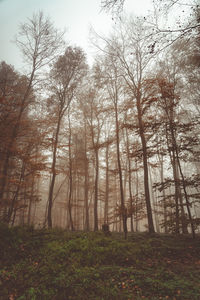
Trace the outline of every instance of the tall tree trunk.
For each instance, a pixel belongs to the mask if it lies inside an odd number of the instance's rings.
[[[184,234],[188,234],[187,225],[187,219],[184,208],[183,199],[182,194],[181,187],[179,184],[179,189],[180,205],[181,215],[180,222],[181,220],[182,233]],[[180,178],[179,174],[178,163],[177,166],[177,176],[180,183]]]
[[[131,217],[130,215],[131,225],[131,232],[134,232],[133,219],[133,205],[132,188],[132,177],[131,164],[130,151],[129,146],[129,142],[128,131],[126,127],[126,137],[127,151],[128,167],[128,177],[129,191],[130,205]]]
[[[85,222],[84,226],[86,231],[89,231],[90,227],[89,220],[89,205],[88,201],[89,191],[89,163],[87,155],[87,131],[86,122],[84,119],[84,133],[85,137],[84,150],[84,178],[84,200],[85,218]]]
[[[34,175],[32,175],[31,190],[29,203],[28,208],[27,224],[30,226],[32,221],[31,218],[32,211],[32,207],[34,195],[34,186],[35,180]]]
[[[88,165],[88,161],[87,156],[85,156],[85,172],[84,177],[85,175],[84,184],[84,198],[85,214],[85,230],[88,231],[89,231],[89,207],[88,198],[89,194],[88,196],[89,186],[89,178],[88,169],[89,169]],[[86,153],[84,154],[86,155]]]
[[[135,216],[136,228],[136,232],[138,232],[138,203],[139,195],[138,197],[139,193],[139,185],[138,170],[137,159],[135,159],[135,166],[136,172],[135,172],[136,188],[135,203]]]
[[[86,156],[85,158],[85,173],[84,177],[85,175],[84,184],[84,198],[85,214],[85,230],[88,231],[89,231],[90,228],[89,223],[89,208],[88,197],[89,183],[88,166],[88,160]]]
[[[144,178],[144,187],[145,195],[146,207],[147,211],[148,225],[149,233],[154,233],[155,231],[153,221],[151,203],[149,189],[149,178],[148,174],[147,149],[146,140],[144,132],[144,126],[142,118],[142,113],[140,100],[140,96],[138,96],[136,100],[137,102],[137,108],[139,128],[139,132],[141,140],[143,157]]]
[[[118,101],[117,89],[116,88],[115,102],[114,100],[115,116],[115,127],[116,139],[117,157],[118,169],[120,185],[120,192],[121,206],[122,216],[123,228],[125,239],[127,238],[127,231],[128,233],[127,224],[127,210],[125,206],[124,194],[123,185],[123,180],[122,173],[120,156],[119,139],[119,129],[118,110],[118,105],[117,101]]]
[[[95,152],[95,164],[96,162],[95,171],[95,185],[94,202],[94,231],[98,231],[98,190],[99,174],[99,152],[98,145],[96,145]]]
[[[157,210],[157,202],[154,195],[153,188],[152,189],[153,184],[152,175],[151,167],[149,164],[149,173],[150,185],[150,189],[152,200],[154,211],[154,217],[156,229],[157,232],[160,233],[159,220],[158,214],[156,210]]]
[[[179,187],[178,185],[180,184],[177,177],[176,160],[174,149],[174,147],[171,147],[169,139],[168,131],[167,127],[167,123],[165,128],[167,141],[167,147],[171,163],[172,167],[174,181],[175,191],[175,233],[178,234],[180,233],[180,226],[179,205]]]
[[[68,204],[69,222],[70,228],[73,232],[74,228],[72,217],[72,194],[73,184],[73,180],[72,167],[73,169],[72,163],[71,146],[71,128],[70,117],[68,114],[69,128],[69,147],[68,151],[69,155],[69,187]]]
[[[104,224],[108,224],[108,207],[109,191],[109,145],[107,142],[106,149],[106,159],[105,157],[106,165],[106,180],[105,195],[105,199],[104,216]]]
[[[162,192],[163,196],[163,207],[164,223],[164,232],[166,233],[168,232],[167,223],[167,212],[166,199],[166,195],[164,187]],[[164,170],[163,166],[164,164],[163,159],[163,155],[158,152],[158,157],[160,164],[160,173],[161,183],[164,184]]]
[[[52,215],[53,199],[53,195],[55,182],[56,176],[56,164],[57,154],[58,140],[60,128],[61,120],[61,116],[59,116],[58,119],[55,136],[55,140],[53,144],[53,157],[52,164],[51,168],[52,176],[50,183],[48,199],[48,210],[47,214],[48,226],[50,228],[52,228]]]

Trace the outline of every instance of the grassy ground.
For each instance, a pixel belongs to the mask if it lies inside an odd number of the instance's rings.
[[[49,231],[45,230],[36,231],[29,228],[24,229],[19,227],[9,229],[1,224],[0,229],[0,300],[35,300],[39,299],[44,300],[90,300],[115,300],[160,299],[174,299],[200,300],[200,238],[193,240],[189,237],[180,237],[156,235],[151,237],[146,234],[130,234],[125,242],[121,234],[113,234],[109,237],[105,237],[102,232],[92,233],[83,233],[77,232],[73,233],[56,230]]]

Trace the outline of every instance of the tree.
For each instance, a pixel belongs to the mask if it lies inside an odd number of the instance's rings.
[[[53,195],[55,182],[57,173],[56,168],[57,153],[58,149],[61,124],[65,114],[67,111],[71,102],[75,97],[75,93],[81,82],[87,70],[87,66],[85,60],[85,56],[83,52],[80,48],[73,47],[68,47],[65,52],[65,54],[60,56],[54,64],[52,69],[50,72],[50,85],[51,95],[48,100],[48,108],[50,109],[50,113],[54,111],[55,128],[52,135],[52,142],[53,154],[51,168],[52,177],[50,183],[48,199],[48,227],[52,228],[52,215]]]
[[[144,175],[144,186],[149,228],[150,233],[154,233],[154,228],[152,214],[151,203],[149,191],[148,164],[147,165],[148,151],[146,131],[150,122],[147,121],[147,113],[155,99],[152,95],[149,95],[148,90],[145,86],[148,86],[148,81],[144,79],[148,71],[148,67],[152,62],[154,56],[152,56],[149,49],[149,45],[151,42],[151,37],[147,38],[148,29],[142,19],[129,19],[128,22],[123,23],[117,28],[110,38],[100,38],[105,44],[104,50],[102,45],[98,47],[105,52],[114,57],[118,63],[119,69],[119,76],[124,79],[125,86],[125,90],[129,97],[134,102],[134,106],[136,110],[138,131],[140,138],[142,147]]]
[[[123,229],[125,237],[126,240],[127,236],[127,209],[125,205],[123,181],[122,167],[121,162],[120,139],[120,133],[119,110],[119,104],[120,98],[122,91],[122,79],[120,75],[119,76],[119,71],[117,65],[117,59],[116,61],[112,55],[106,58],[104,64],[106,66],[104,70],[102,71],[103,75],[103,78],[105,78],[106,87],[109,98],[109,99],[112,103],[114,112],[115,126],[115,137],[116,141],[117,159],[118,170],[120,187],[120,203],[121,213],[123,224]]]
[[[48,64],[54,59],[57,52],[62,43],[62,38],[63,34],[61,34],[56,30],[54,29],[53,25],[47,17],[46,19],[41,11],[40,13],[33,15],[32,19],[29,19],[28,22],[21,25],[20,28],[19,34],[16,40],[17,45],[20,49],[23,55],[23,57],[29,68],[29,72],[27,76],[22,78],[25,82],[24,88],[21,92],[20,99],[20,106],[15,119],[15,123],[12,130],[11,137],[9,142],[8,149],[2,168],[2,177],[0,189],[0,204],[4,196],[4,192],[8,175],[8,171],[11,154],[11,150],[17,137],[19,131],[20,125],[21,120],[27,108],[30,104],[31,95],[33,87],[40,80],[37,76],[42,67]]]
[[[94,153],[94,163],[95,161],[94,167],[95,171],[94,188],[94,231],[98,231],[98,214],[99,192],[99,151],[101,147],[100,141],[101,135],[101,130],[103,125],[102,108],[102,103],[100,103],[100,99],[98,93],[99,92],[92,87],[91,88],[87,94],[87,102],[84,109],[88,110],[84,112],[87,119],[88,127],[90,132],[91,140],[91,147]]]
[[[180,40],[184,37],[190,38],[195,35],[199,36],[200,24],[199,9],[199,5],[196,0],[189,0],[188,3],[185,3],[180,0],[153,0],[152,4],[154,12],[153,14],[147,14],[144,18],[152,31],[150,34],[152,41],[151,45],[150,45],[152,53],[154,52],[156,47],[160,43],[161,47],[156,50],[161,51],[172,44],[178,40]],[[108,12],[111,12],[113,16],[118,16],[120,21],[122,11],[126,0],[102,0],[101,5],[102,9]],[[172,17],[169,15],[176,13],[176,22],[171,21],[173,20],[167,21]],[[159,42],[162,40],[162,43]],[[181,16],[184,15],[184,17]]]
[[[120,13],[123,9],[123,5],[124,7],[125,0],[101,0],[101,3],[102,9],[109,12],[110,10],[113,13]]]
[[[55,29],[53,24],[49,18],[44,16],[43,12],[38,12],[31,17],[26,23],[21,24],[18,35],[16,39],[16,43],[22,53],[25,63],[28,64],[30,73],[30,86],[38,79],[36,75],[44,66],[48,66],[60,53],[63,48],[64,43],[63,38],[64,32],[60,32],[59,30]]]
[[[81,127],[78,136],[81,141],[80,144],[82,149],[78,149],[77,153],[78,155],[77,159],[80,170],[84,178],[83,180],[84,192],[84,211],[83,215],[84,219],[84,223],[83,228],[87,231],[91,230],[90,229],[90,223],[89,204],[90,182],[90,164],[92,164],[92,159],[89,158],[90,152],[90,127],[88,123],[88,114],[87,107],[85,104],[88,100],[88,96],[87,92],[83,89],[80,93],[78,99],[78,106],[80,111],[79,112],[78,117],[80,120],[80,125]]]
[[[1,110],[0,114],[1,118],[0,124],[1,140],[1,163],[0,167],[1,177],[1,185],[4,184],[1,188],[1,192],[5,191],[1,203],[1,209],[3,209],[2,220],[8,223],[12,222],[14,224],[16,213],[18,211],[25,211],[30,202],[34,203],[34,199],[37,200],[37,196],[34,192],[34,187],[37,180],[39,171],[44,167],[40,160],[40,148],[39,146],[41,134],[37,126],[39,125],[37,118],[33,117],[33,106],[31,110],[32,114],[30,114],[30,108],[36,100],[36,97],[32,90],[31,91],[25,107],[23,107],[23,113],[19,119],[24,91],[27,88],[28,80],[25,76],[22,76],[15,72],[13,68],[2,61],[0,68],[0,86]],[[31,207],[29,210],[29,217],[31,213]],[[16,124],[17,123],[18,129],[16,132]]]
[[[160,80],[159,83],[160,88],[161,92],[161,97],[163,104],[163,108],[165,111],[167,119],[167,125],[170,126],[166,129],[170,131],[170,137],[172,156],[171,158],[175,183],[175,188],[176,210],[176,233],[180,232],[179,231],[179,223],[178,200],[179,197],[181,201],[181,199],[179,193],[180,188],[178,184],[176,184],[180,181],[178,176],[177,169],[179,170],[182,181],[182,187],[183,187],[186,204],[189,220],[191,226],[193,237],[194,239],[195,237],[195,229],[190,207],[191,207],[186,189],[185,179],[183,173],[181,165],[180,160],[179,148],[177,143],[176,132],[177,127],[175,123],[175,106],[177,105],[177,101],[174,89],[176,88],[171,84],[168,84],[164,81]]]

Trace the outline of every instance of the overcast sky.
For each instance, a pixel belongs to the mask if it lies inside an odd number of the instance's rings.
[[[63,29],[66,28],[66,39],[70,44],[82,47],[88,54],[89,61],[91,61],[91,53],[92,51],[89,45],[89,29],[91,25],[98,33],[108,33],[113,23],[111,15],[109,15],[101,11],[101,0],[0,0],[0,61],[5,60],[6,63],[14,65],[16,69],[20,71],[22,64],[22,58],[20,55],[18,50],[12,41],[17,33],[19,24],[24,22],[36,12],[42,10],[45,15],[49,16],[54,23],[55,27],[59,29]],[[147,11],[150,7],[151,0],[126,0],[126,9],[127,13],[142,14]]]

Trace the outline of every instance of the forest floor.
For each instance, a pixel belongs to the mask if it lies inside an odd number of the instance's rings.
[[[150,236],[146,233],[128,235],[128,239],[124,240],[122,234],[113,233],[107,237],[101,232],[70,232],[59,230],[34,230],[30,228],[15,227],[10,229],[5,226],[0,225],[0,300],[70,300],[110,300],[114,299],[118,300],[157,299],[180,299],[195,300],[200,299],[200,236],[195,241],[189,236],[158,235]]]

